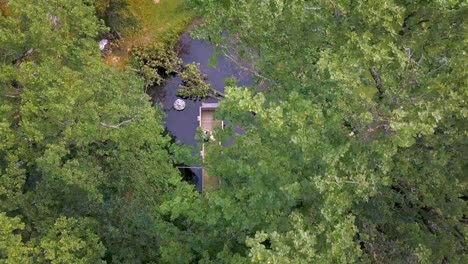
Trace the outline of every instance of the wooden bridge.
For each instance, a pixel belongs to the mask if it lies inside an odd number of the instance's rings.
[[[205,143],[211,141],[216,141],[213,133],[216,126],[221,126],[221,129],[224,125],[224,122],[220,120],[215,120],[214,115],[215,111],[218,106],[218,103],[202,103],[202,104],[199,110],[199,115],[198,117],[199,125],[203,133],[205,138],[202,144],[201,154],[203,166],[205,162]],[[207,174],[205,169],[202,169],[202,191],[206,190],[219,188],[220,184],[220,180],[218,177],[210,176]]]

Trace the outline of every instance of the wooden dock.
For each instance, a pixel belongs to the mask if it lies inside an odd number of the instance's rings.
[[[198,117],[199,125],[201,129],[205,135],[207,141],[217,141],[214,137],[214,129],[217,125],[223,127],[223,121],[214,119],[214,114],[218,105],[217,103],[202,103],[200,108]],[[202,191],[219,188],[221,182],[218,177],[210,176],[207,174],[205,168],[202,171]],[[205,154],[205,143],[203,143],[201,153],[202,161],[204,164]]]

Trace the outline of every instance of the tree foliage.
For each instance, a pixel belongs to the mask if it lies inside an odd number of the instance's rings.
[[[183,182],[173,164],[182,162],[187,150],[171,144],[169,136],[164,136],[161,111],[151,107],[143,88],[154,83],[161,85],[166,76],[180,71],[180,60],[168,46],[152,46],[133,52],[146,84],[130,71],[119,72],[102,63],[96,37],[105,27],[96,17],[95,1],[39,0],[32,4],[25,0],[0,1],[0,261],[7,263],[309,263],[466,263],[467,140],[466,37],[468,33],[464,17],[468,8],[464,1],[359,1],[337,0],[213,1],[191,0],[207,20],[197,34],[211,39],[220,51],[229,49],[234,43],[240,57],[250,62],[258,85],[248,88],[229,86],[216,116],[231,125],[216,132],[217,143],[206,144],[204,164],[207,173],[222,178],[221,188],[200,194]],[[182,73],[184,91],[194,97],[209,96],[210,90],[195,65],[189,65]]]
[[[132,50],[132,56],[137,68],[139,69],[139,73],[145,81],[145,86],[147,87],[155,85],[159,86],[163,85],[164,81],[171,75],[180,72],[182,62],[173,48],[172,45],[166,42],[155,42],[148,45],[137,47]]]
[[[24,224],[17,218],[13,218],[6,216],[6,214],[2,212],[0,215],[0,262],[5,263],[32,263],[31,259],[33,251],[31,247],[25,244],[21,241],[22,239],[20,234],[14,233],[20,230],[24,229]]]
[[[198,99],[202,99],[210,97],[213,98],[220,98],[224,95],[216,90],[212,88],[210,84],[206,82],[207,77],[205,74],[201,74],[199,69],[199,65],[192,63],[184,66],[184,68],[180,74],[180,76],[182,79],[182,83],[179,90],[177,91],[177,95],[183,98]]]
[[[131,72],[121,72],[105,65],[101,60],[96,37],[105,27],[97,19],[92,1],[52,0],[40,0],[33,4],[25,0],[10,0],[7,5],[10,15],[0,15],[0,223],[1,227],[0,260],[9,263],[26,263],[35,261],[42,263],[99,263],[104,261],[118,263],[137,263],[155,261],[160,258],[158,232],[148,226],[165,225],[153,210],[162,200],[163,195],[180,183],[178,172],[173,166],[170,138],[163,135],[162,113],[151,106],[140,79]]]
[[[245,133],[241,135],[219,131],[225,138],[234,137],[234,143],[228,147],[210,145],[205,161],[209,174],[221,177],[223,182],[221,190],[209,193],[201,200],[186,198],[186,204],[180,199],[165,208],[168,215],[185,222],[184,229],[197,249],[198,258],[207,261],[248,261],[282,263],[316,262],[323,263],[345,263],[356,262],[393,263],[439,262],[462,263],[466,261],[466,159],[466,110],[464,105],[468,97],[466,86],[466,25],[464,17],[468,7],[464,1],[275,1],[193,1],[194,5],[205,15],[206,25],[197,34],[207,37],[220,47],[226,47],[234,42],[243,58],[252,62],[262,91],[244,88],[229,88],[218,112],[219,118],[242,127]]]

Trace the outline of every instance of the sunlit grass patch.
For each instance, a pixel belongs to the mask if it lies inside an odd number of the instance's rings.
[[[129,8],[133,15],[137,20],[139,25],[137,28],[133,27],[129,27],[122,31],[124,37],[120,40],[119,47],[113,50],[112,54],[107,58],[107,62],[112,65],[122,68],[127,64],[129,51],[132,47],[137,46],[145,45],[151,42],[170,42],[174,45],[177,40],[178,36],[182,33],[194,18],[194,12],[187,7],[186,0],[162,0],[158,1],[150,0],[129,0]]]

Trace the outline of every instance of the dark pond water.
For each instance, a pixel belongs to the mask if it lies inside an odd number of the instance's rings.
[[[208,66],[210,58],[214,52],[214,47],[210,43],[200,40],[195,40],[191,38],[189,33],[187,32],[181,36],[179,44],[181,48],[181,58],[185,64],[194,62],[200,64],[200,71],[208,76],[207,82],[211,84],[213,88],[224,93],[224,82],[225,78],[234,77],[237,81],[237,86],[244,86],[251,85],[253,81],[251,75],[246,71],[242,70],[234,63],[230,60],[224,57],[219,57],[216,67],[214,68]],[[155,87],[150,91],[155,104],[162,103],[166,114],[165,125],[169,132],[179,141],[187,145],[191,145],[195,147],[197,143],[194,138],[199,124],[197,118],[202,101],[195,102],[190,100],[185,100],[186,104],[186,108],[182,111],[178,111],[173,108],[173,103],[177,98],[176,93],[182,80],[178,77],[171,77],[163,87]],[[208,99],[204,102],[216,102],[216,99]]]
[[[197,148],[197,142],[195,139],[196,132],[199,125],[197,118],[202,101],[197,101],[185,100],[186,104],[186,108],[182,111],[178,111],[173,108],[173,103],[177,98],[176,93],[181,83],[180,77],[173,77],[168,79],[163,87],[154,87],[149,91],[152,97],[154,104],[162,104],[166,114],[165,125],[167,130],[180,142],[186,145],[190,145],[194,147],[194,155],[198,155]],[[210,43],[200,40],[195,40],[191,38],[189,33],[187,32],[181,36],[179,43],[180,56],[184,64],[195,62],[200,64],[200,71],[207,75],[207,82],[211,84],[213,88],[224,93],[224,84],[225,78],[236,78],[238,86],[247,86],[253,83],[251,75],[246,71],[242,70],[234,63],[227,58],[220,56],[214,68],[209,66],[209,61],[214,52],[214,47]],[[188,181],[194,183],[199,191],[201,190],[202,169],[189,169],[185,168],[181,170],[183,178]],[[216,99],[206,99],[205,102],[216,102]],[[193,166],[194,164],[188,164]]]

